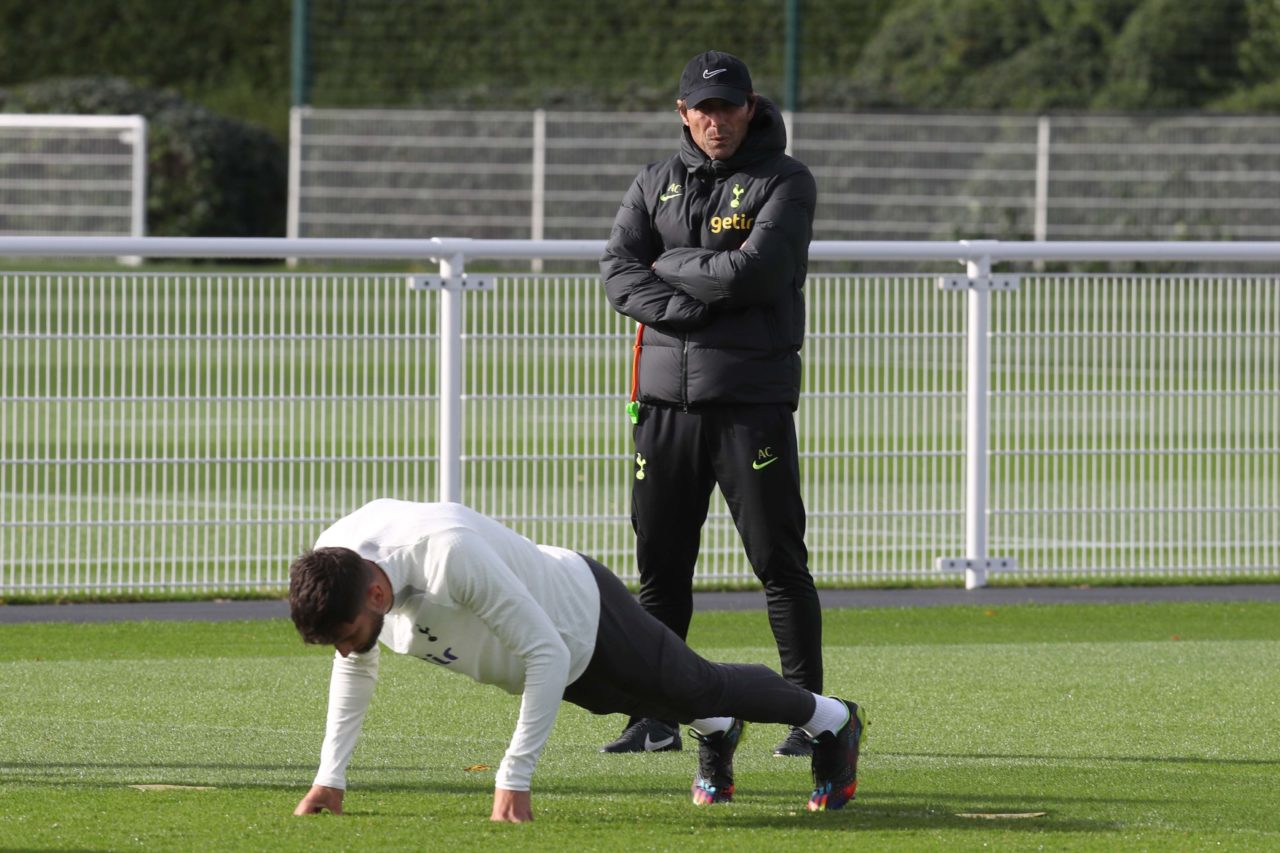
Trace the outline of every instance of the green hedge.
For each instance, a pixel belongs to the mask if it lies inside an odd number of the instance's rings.
[[[287,138],[291,40],[291,0],[27,0],[0,0],[0,88],[51,79],[97,76],[121,77],[141,86],[170,90],[220,113],[266,126],[281,139]]]
[[[138,87],[118,78],[83,78],[43,82],[0,91],[0,113],[140,114],[148,120],[148,179],[147,206],[148,234],[155,236],[233,237],[238,236],[284,236],[287,187],[287,156],[283,145],[264,129],[221,116],[171,93]]]
[[[1272,0],[904,0],[885,18],[861,56],[849,84],[865,106],[947,110],[1101,110],[1274,109],[1276,84],[1280,81],[1280,4]]]
[[[672,108],[681,69],[691,56],[709,48],[731,51],[748,61],[758,90],[781,102],[785,94],[786,0],[702,0],[697,5],[663,0],[575,0],[572,11],[558,3],[439,0],[400,4],[385,0],[310,0],[312,104],[327,106],[394,106],[648,110]],[[833,78],[844,77],[893,0],[801,0],[800,52],[803,78],[816,84],[801,88],[800,99],[814,109],[823,109]]]
[[[797,0],[801,14],[799,107],[812,111],[880,108],[974,110],[1273,108],[1280,71],[1280,5],[1274,0]],[[670,107],[680,67],[689,56],[710,47],[734,51],[749,61],[760,91],[781,102],[785,78],[787,0],[577,0],[570,5],[536,0],[305,0],[310,9],[311,103],[317,106],[526,109],[531,107],[642,110]],[[54,77],[112,74],[140,85],[170,89],[223,113],[265,125],[281,140],[287,135],[293,0],[141,0],[0,0],[0,87]]]

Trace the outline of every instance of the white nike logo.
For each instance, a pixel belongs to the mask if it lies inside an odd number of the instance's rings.
[[[656,741],[652,739],[650,734],[646,733],[644,746],[646,751],[655,751],[660,750],[670,745],[674,742],[674,736],[669,736],[660,740]]]
[[[722,69],[710,70],[704,70],[702,75],[704,79],[710,79],[715,76],[727,70],[728,69],[720,68]]]

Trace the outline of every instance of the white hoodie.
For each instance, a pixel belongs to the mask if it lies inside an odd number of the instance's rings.
[[[317,540],[315,547],[347,547],[380,566],[390,581],[394,598],[378,640],[393,651],[420,658],[523,697],[516,728],[496,776],[497,788],[528,791],[536,761],[552,730],[564,689],[583,673],[594,651],[599,618],[599,589],[584,559],[573,551],[535,544],[495,521],[459,504],[411,502],[377,499],[331,525]],[[335,655],[331,679],[326,732],[316,784],[345,789],[345,773],[377,680],[379,648],[365,654]]]

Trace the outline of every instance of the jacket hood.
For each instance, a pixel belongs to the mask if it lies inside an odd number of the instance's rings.
[[[785,153],[787,137],[781,113],[772,102],[761,96],[757,96],[756,113],[749,126],[747,134],[738,150],[727,160],[713,160],[694,143],[688,127],[683,127],[680,154],[681,159],[690,173],[702,173],[714,176],[733,173],[755,163]]]

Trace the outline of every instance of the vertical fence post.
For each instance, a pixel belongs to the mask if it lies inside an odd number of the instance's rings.
[[[800,34],[801,18],[798,0],[786,0],[786,35],[784,97],[784,109],[789,112],[799,109],[798,101],[800,57]]]
[[[544,239],[545,225],[546,136],[546,110],[538,109],[533,112],[533,139],[531,205],[531,240],[540,241]],[[531,271],[536,272],[542,271],[542,258],[532,258],[531,263]]]
[[[464,295],[461,284],[465,268],[464,255],[458,254],[440,261],[440,274],[443,281],[440,298],[439,384],[438,489],[438,500],[456,502],[461,501],[462,371],[462,310]]]
[[[309,103],[311,82],[310,77],[310,60],[309,27],[310,17],[308,0],[293,0],[291,26],[291,98],[293,107],[303,106]]]
[[[990,277],[990,256],[983,256],[967,263],[967,275],[971,283],[966,296],[968,317],[966,370],[967,375],[966,422],[966,491],[965,556],[975,567],[965,569],[965,588],[971,589],[986,586],[987,572],[983,565],[988,556],[988,532],[987,517],[989,490],[988,446],[989,442],[989,382],[990,354],[989,349],[990,293],[986,287],[972,285]]]
[[[299,232],[302,135],[303,107],[294,106],[290,108],[289,133],[289,158],[287,178],[287,208],[286,237],[295,238],[300,236]]]
[[[131,145],[131,183],[130,236],[140,238],[146,236],[147,170],[148,170],[147,149],[148,123],[144,116],[132,116],[133,126],[120,137]],[[141,266],[142,260],[141,256],[126,256],[118,259],[122,263],[131,266]]]
[[[147,189],[148,125],[145,116],[136,116],[130,138],[132,143],[132,166],[131,237],[146,237],[146,201]]]
[[[286,236],[290,239],[300,237],[300,211],[302,140],[302,127],[305,107],[294,106],[290,108],[289,133],[289,155],[287,181]],[[285,260],[290,268],[296,267],[298,258],[290,257]]]
[[[1036,164],[1033,235],[1035,240],[1042,242],[1047,240],[1047,233],[1050,141],[1051,128],[1049,116],[1039,116],[1037,130]],[[1043,261],[1036,261],[1037,268],[1043,268]]]
[[[1036,235],[1036,240],[1043,242],[1048,240],[1048,146],[1050,146],[1050,125],[1047,115],[1042,115],[1036,124]]]

